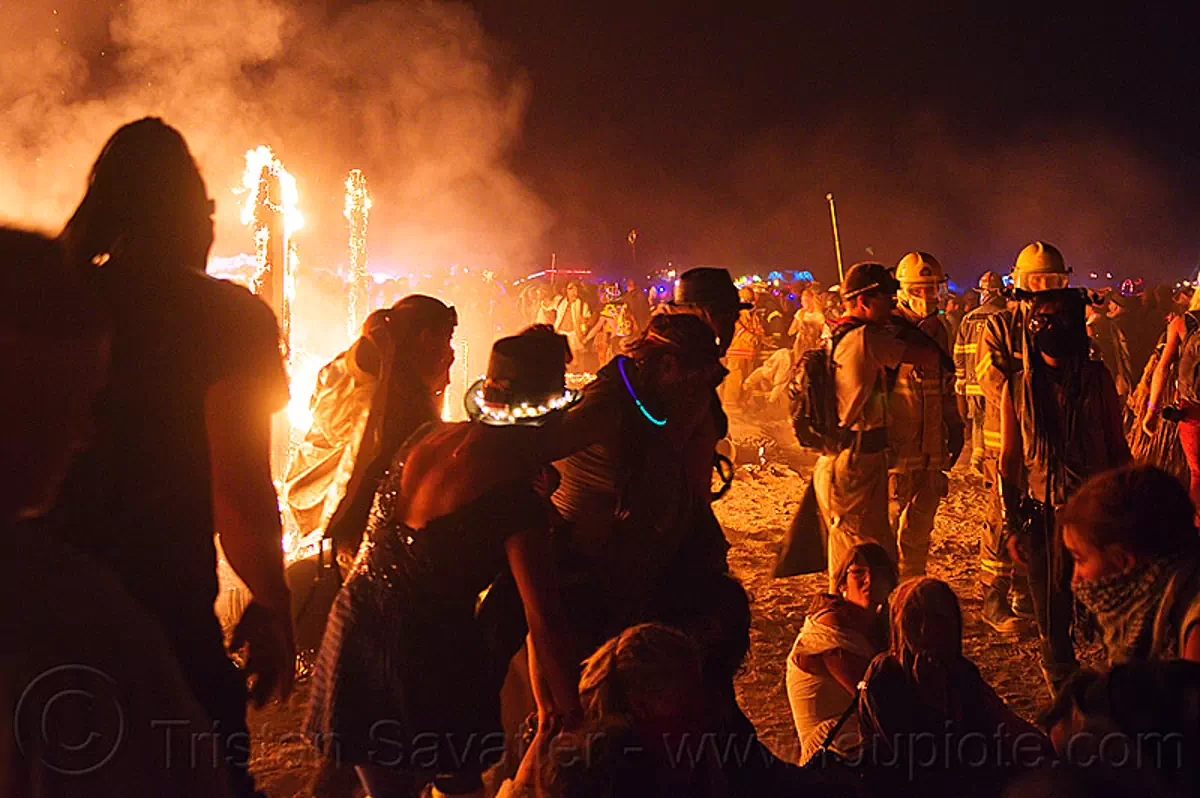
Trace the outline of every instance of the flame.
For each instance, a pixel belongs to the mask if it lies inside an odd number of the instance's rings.
[[[350,172],[345,182],[345,197],[344,216],[349,225],[349,271],[347,332],[350,339],[356,338],[368,312],[368,282],[366,232],[372,201],[367,190],[366,180],[361,170],[355,169]]]
[[[313,420],[310,404],[311,397],[317,381],[322,364],[320,359],[311,354],[295,351],[289,367],[289,386],[290,398],[286,412],[293,431],[293,437],[307,433],[311,427]]]
[[[303,214],[299,210],[299,193],[294,176],[285,169],[270,147],[265,145],[247,151],[245,156],[246,168],[243,173],[241,186],[234,190],[235,194],[245,194],[240,216],[242,223],[249,226],[254,224],[259,181],[264,167],[279,177],[281,191],[281,208],[284,218],[285,238],[290,240],[293,234],[304,227],[305,221]]]

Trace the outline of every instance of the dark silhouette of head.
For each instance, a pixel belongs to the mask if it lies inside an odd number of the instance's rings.
[[[36,233],[0,228],[0,364],[10,389],[0,392],[0,415],[8,425],[0,452],[0,465],[6,477],[0,485],[0,524],[19,516],[39,515],[49,508],[75,454],[87,443],[92,424],[92,405],[101,386],[107,359],[108,323],[83,280],[65,266],[60,246]]]
[[[197,166],[181,134],[158,118],[145,118],[120,127],[106,143],[91,170],[87,192],[61,235],[71,264],[79,268],[95,265],[131,269],[193,269],[203,271],[213,239],[212,204]]]

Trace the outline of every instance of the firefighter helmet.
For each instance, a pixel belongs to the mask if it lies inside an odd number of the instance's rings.
[[[924,318],[938,312],[939,301],[945,297],[947,278],[941,265],[934,256],[924,252],[910,252],[902,258],[897,266],[896,273],[900,286],[898,297],[900,304],[919,317]]]
[[[1001,290],[1004,286],[1003,279],[999,275],[994,272],[989,270],[982,275],[979,282],[978,287],[982,292],[993,292]]]
[[[1020,289],[1033,292],[1067,287],[1069,280],[1069,270],[1066,266],[1061,252],[1051,244],[1036,240],[1022,249],[1016,260],[1012,275],[1015,285]]]

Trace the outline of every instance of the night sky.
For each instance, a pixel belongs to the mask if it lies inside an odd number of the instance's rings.
[[[915,12],[911,3],[869,9],[853,4],[788,3],[779,9],[743,3],[564,3],[547,0],[476,0],[485,30],[500,46],[505,67],[528,77],[532,100],[512,164],[557,215],[546,244],[564,261],[629,267],[628,229],[639,228],[639,265],[708,263],[733,267],[810,267],[828,277],[834,269],[826,191],[836,193],[846,262],[870,258],[893,261],[912,248],[929,249],[962,277],[1009,263],[1026,242],[1041,237],[1058,243],[1077,272],[1098,269],[1176,280],[1200,263],[1200,238],[1193,222],[1199,201],[1198,98],[1195,12],[1168,9],[1058,14],[1045,11]]]

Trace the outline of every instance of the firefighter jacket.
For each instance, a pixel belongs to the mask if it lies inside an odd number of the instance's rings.
[[[926,469],[944,470],[949,468],[947,433],[949,427],[962,424],[958,411],[954,391],[954,375],[939,366],[929,373],[909,364],[902,364],[889,402],[888,431],[891,470],[903,472]],[[949,325],[940,313],[914,323],[924,332],[935,340],[948,355],[950,350]]]
[[[1023,368],[1025,353],[1031,349],[1026,324],[1026,308],[1019,303],[1010,301],[1007,307],[988,316],[979,337],[975,365],[975,377],[985,399],[984,443],[989,455],[998,456],[1001,446],[1000,421],[1002,409],[1001,401],[1004,387],[1011,376]]]
[[[955,392],[960,396],[984,398],[984,394],[977,377],[976,370],[979,359],[980,338],[990,316],[1005,309],[1004,298],[998,298],[972,310],[963,318],[953,352],[956,370]]]

